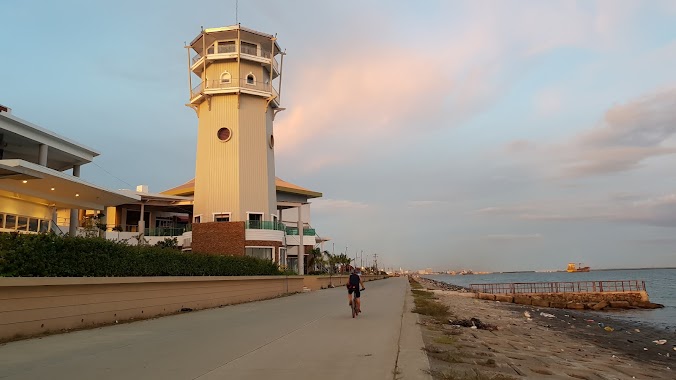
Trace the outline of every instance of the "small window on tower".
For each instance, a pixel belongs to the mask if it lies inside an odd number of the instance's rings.
[[[201,216],[195,216],[194,219],[194,223],[195,223],[199,224],[201,221]]]
[[[224,141],[224,142],[229,140],[231,138],[232,134],[229,128],[220,128],[217,132],[217,136],[219,140]]]
[[[256,80],[255,77],[252,73],[249,73],[246,78],[246,83],[250,85],[255,85]]]
[[[222,83],[231,83],[231,74],[228,72],[226,71],[221,74],[220,81]]]

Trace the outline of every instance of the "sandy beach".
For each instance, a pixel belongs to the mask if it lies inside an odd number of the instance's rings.
[[[440,379],[676,379],[676,332],[669,330],[662,330],[646,325],[629,322],[613,318],[612,313],[584,312],[562,309],[542,308],[474,299],[472,293],[444,290],[432,282],[418,278],[423,287],[434,292],[438,302],[448,306],[453,320],[479,319],[482,324],[493,325],[497,329],[476,329],[436,323],[432,318],[421,315],[422,330],[434,378]],[[666,340],[663,344],[652,342]]]

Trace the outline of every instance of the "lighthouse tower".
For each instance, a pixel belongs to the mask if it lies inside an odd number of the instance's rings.
[[[276,112],[280,111],[281,66],[276,58],[283,55],[274,36],[235,25],[204,30],[187,46],[190,83],[190,99],[187,105],[196,111],[198,120],[195,185],[193,219],[193,251],[198,252],[224,254],[247,255],[276,259],[284,237],[276,205],[273,122]]]

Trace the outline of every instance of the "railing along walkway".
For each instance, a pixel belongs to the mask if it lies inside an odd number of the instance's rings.
[[[639,280],[619,280],[617,281],[589,281],[567,282],[544,282],[522,283],[471,284],[470,288],[473,292],[496,294],[521,294],[544,293],[588,293],[592,292],[596,293],[601,292],[637,292],[646,290],[645,281]]]

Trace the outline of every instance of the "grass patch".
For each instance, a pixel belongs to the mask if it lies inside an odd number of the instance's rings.
[[[413,279],[414,278],[409,277],[409,283],[412,289],[424,289],[424,287],[419,283]]]
[[[429,316],[435,319],[440,323],[447,323],[450,315],[449,307],[429,299],[419,298],[414,299],[415,307],[412,312],[416,313]]]
[[[446,336],[442,336],[434,339],[434,340],[436,343],[445,344],[453,344],[457,341],[456,340],[454,337]]]
[[[411,291],[412,293],[415,298],[432,299],[436,299],[436,298],[433,292],[428,292],[430,291],[412,289]]]
[[[429,353],[428,355],[433,358],[444,362],[457,364],[458,363],[464,363],[464,361],[462,360],[460,355],[448,352],[443,352],[445,353]]]

